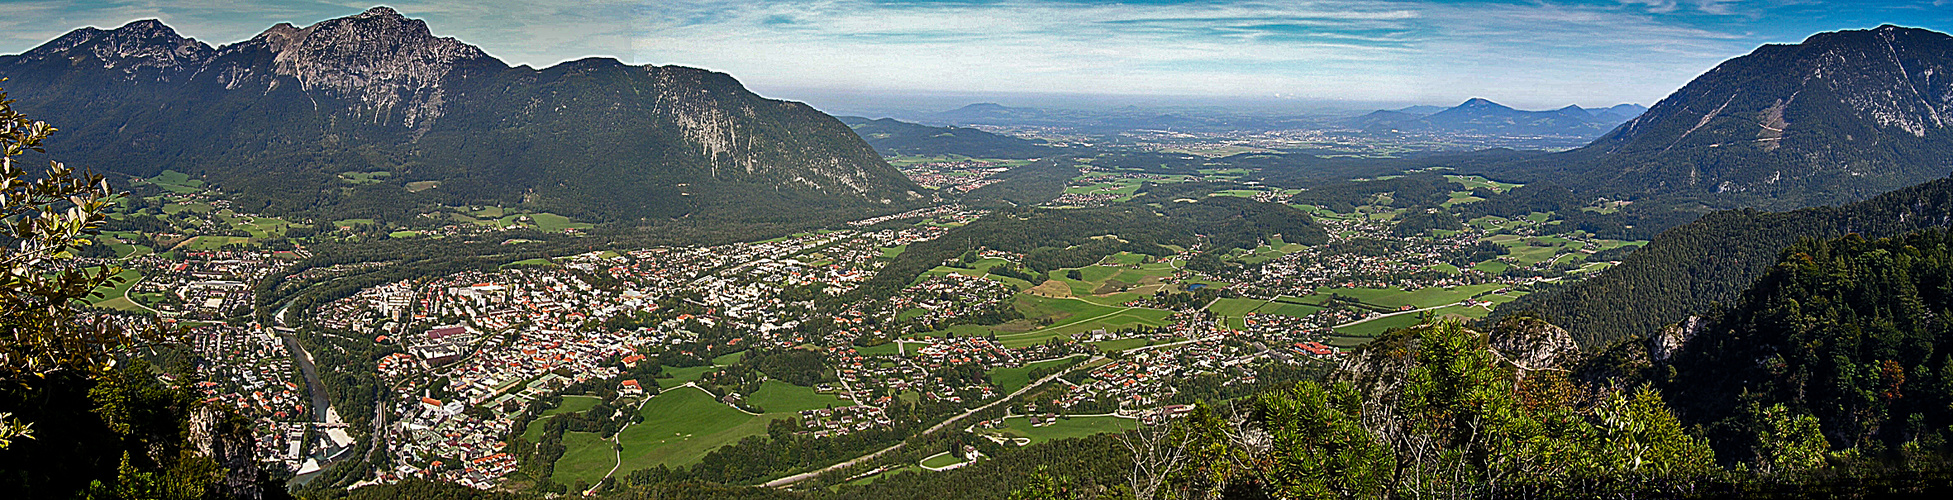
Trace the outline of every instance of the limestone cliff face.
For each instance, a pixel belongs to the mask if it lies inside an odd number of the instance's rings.
[[[1702,331],[1708,326],[1706,321],[1699,316],[1690,316],[1682,321],[1664,328],[1657,334],[1648,339],[1649,356],[1652,361],[1658,363],[1666,362],[1671,359]]]
[[[460,64],[493,61],[483,51],[452,38],[434,37],[423,21],[405,18],[388,7],[375,7],[359,15],[324,21],[300,29],[282,22],[250,40],[223,48],[225,52],[269,51],[273,74],[293,77],[305,91],[321,90],[395,119],[404,127],[423,125],[441,117],[444,94],[441,85]]]
[[[226,414],[208,407],[199,407],[193,412],[189,421],[189,444],[200,453],[212,459],[227,472],[217,491],[210,492],[208,497],[238,500],[256,500],[263,496],[257,480],[260,471],[255,458],[255,443],[249,429],[231,425]]]
[[[339,172],[388,170],[389,182],[438,181],[440,188],[397,195],[431,204],[519,204],[588,219],[684,218],[761,211],[781,219],[815,213],[851,214],[895,209],[923,198],[922,190],[888,164],[844,124],[806,105],[762,98],[726,74],[675,66],[634,66],[601,57],[571,61],[546,68],[512,67],[457,39],[435,36],[427,24],[384,7],[301,27],[281,23],[246,41],[211,48],[153,21],[138,21],[113,30],[80,29],[18,56],[0,56],[0,75],[24,109],[64,129],[51,151],[84,167],[147,176],[166,168],[197,174],[276,210],[334,207]]]
[[[74,65],[79,69],[99,69],[112,77],[125,80],[150,79],[165,81],[180,80],[210,58],[216,51],[202,42],[180,36],[172,29],[155,20],[135,21],[114,30],[87,28],[75,30],[16,57],[24,62],[48,62]]]
[[[1501,323],[1489,333],[1489,346],[1504,359],[1522,371],[1534,371],[1563,367],[1579,355],[1578,345],[1569,333],[1562,328],[1535,318],[1515,318]]]

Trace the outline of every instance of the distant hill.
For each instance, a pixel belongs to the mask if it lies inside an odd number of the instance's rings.
[[[1953,169],[1953,81],[1943,77],[1953,72],[1953,37],[1932,31],[1886,25],[1875,29],[1819,33],[1796,45],[1764,45],[1749,54],[1726,61],[1656,104],[1653,108],[1583,148],[1519,164],[1503,175],[1521,180],[1550,178],[1584,194],[1621,198],[1688,197],[1714,205],[1782,209],[1848,202],[1948,175]]]
[[[935,122],[955,124],[992,124],[1007,125],[1044,123],[1055,119],[1051,112],[1036,108],[1011,107],[993,103],[976,103],[952,110],[929,114],[928,118]]]
[[[596,57],[543,68],[511,67],[458,40],[433,36],[426,24],[380,6],[366,12],[302,27],[281,23],[246,41],[215,47],[181,36],[158,21],[137,21],[113,30],[79,29],[19,55],[0,56],[0,75],[21,109],[62,129],[48,145],[50,155],[79,167],[146,178],[167,169],[203,176],[249,211],[331,213],[337,217],[411,217],[426,205],[515,204],[589,219],[734,218],[771,221],[827,219],[887,211],[921,198],[921,190],[880,158],[842,123],[803,104],[762,99],[725,74],[677,66],[634,66]],[[339,173],[391,171],[379,185],[347,186]],[[403,185],[420,180],[439,185],[411,193]]]
[[[999,158],[1014,159],[1035,158],[1061,154],[1063,150],[1047,146],[1037,141],[991,133],[976,129],[950,126],[938,127],[905,122],[889,118],[875,119],[844,116],[837,119],[849,126],[878,152],[885,156],[910,155],[959,155],[977,158]]]
[[[1749,209],[1715,212],[1661,234],[1644,247],[1626,256],[1621,264],[1595,277],[1562,286],[1552,286],[1499,307],[1494,316],[1530,312],[1566,329],[1584,346],[1597,346],[1635,335],[1649,335],[1688,316],[1714,312],[1719,305],[1734,304],[1748,287],[1776,262],[1779,252],[1800,240],[1832,238],[1854,233],[1872,237],[1884,237],[1953,224],[1953,178],[1943,178],[1848,205],[1811,208],[1787,212],[1765,212]]]
[[[1348,120],[1344,124],[1375,133],[1406,132],[1442,132],[1485,135],[1526,136],[1597,137],[1639,114],[1640,106],[1631,104],[1623,104],[1608,108],[1589,110],[1574,106],[1548,111],[1526,111],[1514,109],[1482,98],[1474,98],[1454,107],[1414,106],[1396,110],[1381,110]]]

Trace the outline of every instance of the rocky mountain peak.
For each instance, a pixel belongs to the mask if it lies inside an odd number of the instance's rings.
[[[1947,175],[1953,164],[1943,158],[1944,141],[1953,140],[1953,65],[1953,37],[1928,30],[1885,26],[1873,29],[1819,33],[1793,45],[1763,45],[1749,54],[1722,62],[1606,136],[1567,156],[1593,160],[1584,177],[1568,183],[1577,190],[1617,196],[1674,195],[1720,197],[1764,208],[1787,209],[1820,204],[1844,203]]]
[[[375,7],[357,15],[323,21],[300,29],[284,22],[239,45],[240,50],[263,49],[272,53],[275,74],[294,77],[306,90],[323,89],[363,106],[393,112],[406,127],[424,126],[442,115],[445,92],[439,85],[461,63],[495,61],[478,48],[449,37],[435,37],[424,21],[406,18],[388,7]]]
[[[386,17],[392,18],[405,19],[403,15],[391,8],[386,6],[376,6],[356,15],[350,17],[355,18],[363,18]]]
[[[1457,106],[1457,108],[1470,109],[1490,109],[1501,110],[1510,108],[1487,99],[1474,97]]]
[[[38,60],[93,58],[99,61],[105,69],[116,70],[126,78],[134,78],[139,73],[159,73],[158,78],[167,80],[178,70],[196,66],[214,51],[211,47],[198,41],[182,36],[156,19],[133,21],[113,30],[102,30],[90,27],[75,30],[22,54],[23,59]]]

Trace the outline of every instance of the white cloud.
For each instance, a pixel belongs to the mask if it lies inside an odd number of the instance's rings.
[[[727,71],[758,87],[876,88],[914,90],[1239,95],[1297,94],[1315,98],[1375,100],[1447,100],[1481,94],[1525,104],[1608,104],[1629,99],[1651,102],[1747,44],[1724,34],[1667,24],[1648,14],[1604,6],[1575,6],[1546,3],[1445,5],[1365,0],[1216,3],[1108,6],[1027,1],[986,4],[889,5],[854,0],[767,2],[730,6],[710,2],[676,3],[650,17],[635,47],[639,62],[694,65]]]
[[[1534,107],[1655,100],[1721,60],[1749,50],[1761,39],[1753,33],[1723,33],[1753,26],[1759,11],[1813,0],[1572,0],[1484,1],[1460,4],[1401,0],[1266,0],[1106,5],[1070,0],[905,3],[874,0],[593,0],[570,3],[527,0],[306,0],[269,2],[245,0],[110,0],[86,3],[63,1],[7,1],[8,16],[0,19],[0,52],[19,52],[81,25],[112,27],[139,18],[160,18],[183,33],[216,45],[245,39],[280,21],[304,24],[352,14],[382,2],[411,17],[425,19],[436,34],[457,37],[513,64],[543,66],[586,56],[614,56],[631,63],[683,64],[725,71],[756,87],[967,92],[1048,92],[1128,94],[1297,95],[1313,98],[1442,102],[1477,95]]]

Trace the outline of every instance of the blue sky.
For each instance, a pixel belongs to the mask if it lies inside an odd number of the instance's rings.
[[[541,66],[595,54],[639,64],[684,64],[728,72],[761,92],[791,98],[796,91],[1001,94],[1032,93],[1245,97],[1366,102],[1451,104],[1477,95],[1520,107],[1601,106],[1624,102],[1651,104],[1722,60],[1743,54],[1764,43],[1794,43],[1816,32],[1897,24],[1953,31],[1953,0],[1829,1],[1805,0],[1565,0],[1496,1],[1279,0],[1251,1],[932,0],[692,1],[407,0],[384,3],[409,16],[427,20],[437,34],[457,37],[511,63]],[[134,19],[160,18],[183,34],[215,45],[246,39],[278,21],[306,24],[362,11],[373,2],[200,0],[0,1],[9,14],[0,20],[0,52],[15,54],[78,26],[113,27]]]

